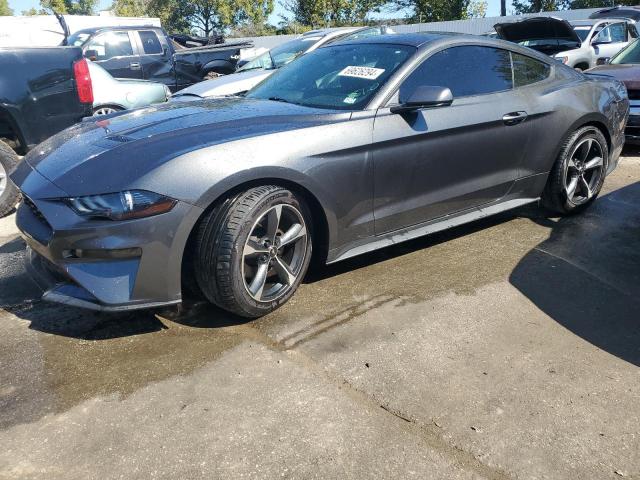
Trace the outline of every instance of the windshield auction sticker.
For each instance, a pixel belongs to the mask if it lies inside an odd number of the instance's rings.
[[[376,79],[386,70],[372,67],[354,66],[348,66],[338,73],[338,76],[342,76],[360,78],[365,79],[372,80]]]

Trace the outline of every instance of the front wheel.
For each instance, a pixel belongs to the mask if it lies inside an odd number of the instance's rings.
[[[4,217],[12,211],[18,202],[20,195],[18,190],[9,178],[9,173],[17,164],[20,160],[16,153],[6,144],[0,140],[0,218]]]
[[[601,131],[597,127],[587,126],[577,130],[566,139],[551,172],[542,197],[544,205],[548,208],[560,214],[567,214],[576,213],[584,209],[596,199],[603,185],[607,169],[609,154],[607,142]]]
[[[218,306],[243,317],[256,318],[275,310],[287,301],[295,292],[308,269],[312,250],[312,242],[309,211],[302,199],[287,189],[276,186],[259,186],[246,191],[221,203],[202,220],[197,233],[194,267],[197,284],[207,299]]]

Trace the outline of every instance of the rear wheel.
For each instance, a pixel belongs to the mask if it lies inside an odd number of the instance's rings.
[[[111,114],[123,110],[123,108],[116,106],[110,105],[107,105],[103,106],[95,107],[93,111],[93,115],[95,116],[99,116]]]
[[[18,190],[10,180],[8,174],[17,164],[20,160],[17,154],[7,145],[0,140],[0,219],[12,211],[18,201],[20,196]]]
[[[609,154],[607,142],[601,131],[595,127],[589,126],[579,129],[569,136],[564,143],[557,160],[550,174],[543,196],[543,201],[546,207],[560,214],[566,214],[577,213],[593,202],[600,192],[606,175]]]
[[[289,190],[276,186],[260,186],[248,190],[216,207],[202,220],[197,234],[194,264],[195,275],[199,288],[208,300],[227,310],[244,317],[255,318],[271,312],[286,302],[295,293],[307,270],[311,256],[312,244],[308,209],[302,200]]]

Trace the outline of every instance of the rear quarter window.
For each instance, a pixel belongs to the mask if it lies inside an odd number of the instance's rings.
[[[521,87],[542,81],[549,77],[551,69],[550,65],[527,56],[514,53],[512,53],[512,57],[514,76],[514,87]]]

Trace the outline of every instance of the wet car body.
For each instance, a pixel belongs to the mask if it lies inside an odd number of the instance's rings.
[[[26,198],[18,210],[17,223],[34,252],[31,264],[40,279],[48,277],[46,299],[102,310],[118,310],[179,303],[182,297],[181,274],[185,249],[199,219],[210,206],[246,185],[267,181],[289,186],[304,195],[314,211],[314,227],[322,232],[325,261],[330,263],[538,200],[565,136],[580,125],[595,123],[606,131],[610,141],[609,171],[614,169],[623,144],[623,129],[628,108],[624,87],[614,80],[587,77],[542,55],[506,42],[461,35],[393,35],[345,43],[385,45],[414,51],[362,109],[326,109],[255,98],[228,98],[153,107],[76,126],[38,146],[12,176]],[[457,99],[451,106],[402,115],[393,110],[394,97],[404,78],[425,59],[444,48],[469,45],[489,47],[534,57],[550,66],[550,75],[544,82],[504,92]],[[116,221],[89,219],[79,216],[60,199],[140,188],[176,200],[171,212],[143,219]],[[514,110],[525,110],[529,114],[515,122],[503,115]]]

